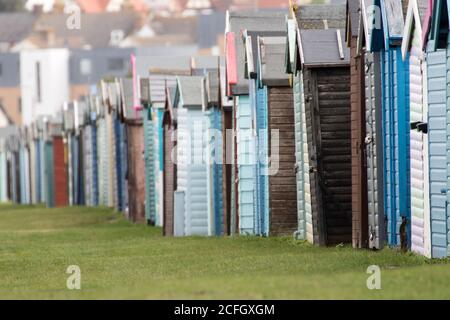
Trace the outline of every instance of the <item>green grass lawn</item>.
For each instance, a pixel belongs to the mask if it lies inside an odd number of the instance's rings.
[[[431,261],[412,254],[401,254],[396,251],[388,249],[378,252],[363,250],[354,250],[348,247],[320,248],[288,238],[263,239],[250,237],[222,238],[194,238],[174,239],[161,237],[161,229],[131,225],[120,216],[108,209],[74,208],[48,210],[40,207],[22,207],[0,206],[0,299],[9,299],[176,299],[323,299],[450,298],[450,261]],[[82,275],[82,291],[69,291],[66,287],[68,265],[79,265]],[[369,265],[381,266],[382,290],[368,290],[366,284],[367,277],[366,270]]]

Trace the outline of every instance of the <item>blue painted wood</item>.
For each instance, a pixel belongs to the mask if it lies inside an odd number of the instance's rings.
[[[255,215],[256,201],[254,191],[256,186],[255,171],[255,141],[252,126],[252,117],[250,95],[239,96],[238,104],[236,112],[237,132],[238,184],[239,220],[240,234],[255,235]]]
[[[51,208],[55,206],[54,193],[54,172],[53,167],[54,169],[53,152],[53,143],[49,142],[45,142],[45,161],[46,159],[45,167],[45,171],[46,199],[46,204],[48,208]]]
[[[445,216],[446,210],[446,194],[442,191],[447,191],[447,107],[447,52],[443,49],[435,51],[429,51],[427,54],[428,97],[428,121],[429,155],[430,203],[431,251],[431,255],[435,258],[447,256],[447,248],[446,239],[446,232],[441,228],[446,226]]]
[[[19,182],[20,188],[20,195],[21,193],[20,200],[20,204],[25,204],[25,184],[24,165],[24,151],[22,147],[20,147],[19,152],[19,178],[20,184]]]
[[[393,246],[400,245],[399,231],[403,216],[410,220],[410,199],[409,132],[409,89],[408,85],[409,73],[409,67],[408,57],[404,62],[401,57],[401,49],[398,47],[389,47],[381,52],[382,78],[382,84],[383,130],[384,160],[385,173],[384,177],[385,185],[384,195],[385,199],[385,210],[387,221],[387,231],[388,243]],[[410,239],[410,229],[408,232],[408,239]]]
[[[116,166],[115,169],[116,173],[115,177],[116,177],[117,192],[118,210],[122,212],[125,210],[124,203],[124,199],[123,195],[124,191],[122,183],[123,183],[122,177],[123,175],[122,150],[121,146],[123,138],[123,133],[121,129],[121,123],[114,114],[114,126],[115,140],[114,138],[115,146],[115,162]]]
[[[204,160],[204,151],[206,147],[206,142],[204,138],[205,130],[209,126],[208,119],[200,108],[190,109],[179,107],[177,115],[178,119],[177,142],[177,192],[183,192],[185,196],[184,207],[184,235],[188,236],[195,235],[205,236],[212,235],[211,228],[212,224],[208,210],[208,173],[209,167]],[[176,226],[179,223],[175,222]]]
[[[257,88],[256,115],[257,142],[256,146],[257,146],[255,154],[257,155],[256,163],[257,173],[257,188],[258,192],[257,197],[258,208],[256,216],[257,234],[265,236],[269,236],[269,187],[268,164],[268,156],[269,152],[268,139],[268,107],[267,88]]]
[[[12,197],[11,199],[14,204],[18,204],[20,200],[20,190],[18,190],[19,184],[20,183],[18,175],[18,167],[19,157],[17,152],[12,152],[11,157],[11,173],[12,179],[11,183],[12,187]]]
[[[41,145],[41,141],[42,140],[38,139],[34,141],[35,145],[35,163],[36,167],[35,174],[35,182],[36,198],[38,203],[42,203],[42,180],[42,155],[41,157],[42,150]]]
[[[213,154],[210,156],[215,160],[213,164],[213,177],[214,197],[213,201],[214,205],[215,227],[215,232],[218,237],[224,233],[223,226],[223,177],[222,164],[223,140],[221,135],[222,129],[221,113],[219,109],[215,107],[212,112],[213,118],[213,124],[214,132],[218,134],[214,136],[214,145]]]
[[[41,187],[41,201],[40,201],[43,205],[46,201],[47,197],[46,192],[47,194],[46,179],[46,159],[45,146],[45,142],[43,138],[41,136],[40,141],[40,148],[41,164],[41,168],[40,166],[41,171],[40,178],[41,184],[40,189]]]
[[[429,109],[428,116],[429,152],[430,208],[431,256],[435,258],[442,258],[450,256],[450,233],[449,226],[450,208],[449,204],[450,196],[450,118],[449,113],[450,107],[450,40],[447,23],[448,19],[448,1],[442,0],[435,0],[434,5],[431,30],[426,52],[427,58],[428,92],[428,105]],[[447,41],[446,45],[439,41],[445,34]]]
[[[93,199],[92,197],[93,202],[93,206],[98,206],[99,204],[99,174],[98,170],[99,166],[98,158],[97,135],[97,127],[94,123],[94,125],[89,126],[92,131],[91,130],[92,154],[92,165],[93,191]]]
[[[398,124],[398,136],[399,140],[398,145],[399,169],[399,213],[400,217],[406,217],[408,221],[408,242],[410,248],[411,242],[411,204],[410,171],[410,101],[409,97],[410,93],[409,86],[409,56],[403,61],[402,56],[401,47],[397,47],[395,51],[397,66],[398,69],[397,74],[398,77],[397,82]],[[400,228],[399,224],[396,228]]]
[[[163,181],[164,159],[164,136],[163,125],[164,109],[158,109],[157,112],[156,134],[157,140],[157,147],[156,152],[158,156],[156,158],[156,166],[155,168],[157,177],[156,200],[157,209],[156,212],[156,226],[162,226],[163,206],[163,195],[164,197],[163,188]]]
[[[143,112],[144,138],[145,149],[144,156],[146,175],[146,200],[145,207],[146,217],[148,221],[155,223],[156,221],[156,207],[155,203],[156,199],[155,190],[155,162],[154,153],[155,131],[150,108],[145,108]]]
[[[122,200],[123,212],[128,208],[128,187],[127,183],[128,163],[128,150],[127,133],[126,124],[122,123],[120,124],[121,140],[120,146],[121,162],[122,168],[121,172]]]

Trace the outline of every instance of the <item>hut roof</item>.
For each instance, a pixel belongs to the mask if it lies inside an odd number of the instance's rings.
[[[225,60],[223,57],[220,62],[219,78],[220,84],[220,103],[222,108],[232,108],[233,104],[233,100],[228,97],[227,92],[227,84],[226,71]]]
[[[71,131],[75,129],[75,120],[74,107],[74,103],[67,103],[65,106],[63,113],[63,125],[64,131]]]
[[[243,35],[244,39],[245,51],[245,68],[246,72],[245,77],[251,79],[256,79],[258,72],[258,51],[259,53],[258,44],[258,37],[281,37],[286,36],[286,31],[251,31],[245,30]],[[284,60],[282,64],[284,67]]]
[[[269,86],[289,86],[289,78],[285,69],[286,46],[287,38],[285,37],[259,37],[259,68],[261,75],[261,80],[264,85]]]
[[[414,28],[418,28],[419,32],[421,33],[422,39],[422,48],[424,48],[427,42],[428,35],[431,18],[432,10],[432,4],[431,0],[410,0],[407,11],[405,20],[405,24],[402,43],[402,54],[404,59],[408,51],[409,51],[413,33]]]
[[[237,78],[236,84],[230,83],[231,94],[236,95],[249,94],[249,86],[245,76],[245,50],[243,42],[240,35],[244,30],[255,31],[285,31],[286,27],[286,17],[287,11],[260,12],[250,11],[246,11],[244,12],[229,12],[227,22],[226,32],[234,33],[234,37],[229,37],[227,41],[234,41],[234,44],[227,44],[227,50],[234,50],[236,55],[236,60],[234,61],[227,60],[227,68],[236,68]]]
[[[141,116],[140,111],[135,109],[134,103],[133,90],[133,79],[129,78],[122,78],[121,81],[122,110],[125,121],[137,121],[141,120]]]
[[[150,100],[152,107],[159,108],[164,108],[166,100],[166,86],[176,86],[176,76],[181,75],[191,75],[191,57],[153,57],[148,65],[149,67],[148,71],[149,71]]]
[[[204,87],[204,77],[198,76],[181,76],[177,78],[178,83],[177,86],[177,93],[179,96],[180,100],[179,100],[183,107],[203,107],[204,99],[203,97],[204,93],[203,85]]]
[[[349,49],[345,44],[343,36],[344,33],[342,29],[328,29],[324,30],[300,30],[300,56],[302,65],[316,66],[345,65],[349,64],[349,58],[350,54]]]
[[[360,0],[347,0],[347,6],[346,31],[346,36],[347,40],[351,37],[357,37],[358,35],[359,30],[360,12]]]
[[[197,76],[205,76],[206,78],[205,86],[207,102],[211,105],[219,105],[219,78],[220,56],[199,56],[197,57],[193,57],[191,61],[192,71],[192,75]]]

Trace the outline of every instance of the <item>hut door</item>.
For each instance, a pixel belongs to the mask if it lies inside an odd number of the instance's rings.
[[[257,143],[258,147],[257,159],[257,202],[258,200],[257,208],[258,208],[256,216],[259,218],[258,221],[257,233],[265,236],[269,235],[268,185],[268,165],[267,167],[268,159],[268,133],[267,131],[268,127],[267,110],[268,112],[267,103],[267,94],[266,89],[259,88],[257,92],[257,112],[256,110],[257,117],[256,121],[257,125],[256,127],[258,139]]]
[[[155,209],[156,208],[155,201],[155,181],[154,181],[156,172],[155,171],[155,159],[154,144],[155,140],[154,135],[155,130],[151,116],[151,111],[149,108],[145,108],[143,113],[144,113],[143,125],[144,127],[144,143],[145,157],[144,155],[146,179],[145,206],[146,219],[152,224],[156,224],[156,220]]]
[[[327,246],[339,243],[350,243],[352,238],[351,187],[351,138],[350,115],[350,68],[317,69],[316,77],[313,81],[313,87],[317,88],[316,95],[313,99],[318,102],[314,105],[313,133],[316,137],[317,175],[321,195],[318,206],[322,206],[323,216],[322,216],[326,242]]]
[[[365,138],[367,160],[368,194],[369,249],[382,249],[384,241],[384,227],[383,184],[383,160],[382,155],[383,151],[382,140],[382,116],[380,92],[380,66],[379,53],[365,53],[365,66],[366,128],[366,140]]]
[[[306,186],[309,179],[306,168],[305,153],[307,154],[307,144],[305,149],[306,137],[304,126],[303,116],[304,114],[304,105],[302,104],[304,100],[302,86],[303,86],[302,75],[300,74],[295,76],[294,83],[294,95],[295,117],[295,130],[296,152],[296,158],[297,192],[298,225],[298,231],[296,235],[297,239],[305,240],[307,239],[306,230]],[[312,242],[312,237],[309,237],[310,241]]]

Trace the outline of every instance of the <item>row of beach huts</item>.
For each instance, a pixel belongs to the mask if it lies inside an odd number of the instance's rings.
[[[205,236],[242,235],[272,236],[291,235],[318,245],[352,244],[356,248],[380,249],[386,246],[408,249],[427,257],[442,258],[450,255],[450,142],[450,73],[449,8],[444,0],[348,0],[346,5],[291,5],[290,12],[228,12],[226,21],[224,57],[131,57],[132,70],[129,78],[105,79],[86,98],[64,104],[60,114],[37,119],[31,127],[0,129],[0,200],[23,204],[45,203],[49,207],[75,205],[112,207],[123,213],[133,222],[161,226],[165,236]]]

